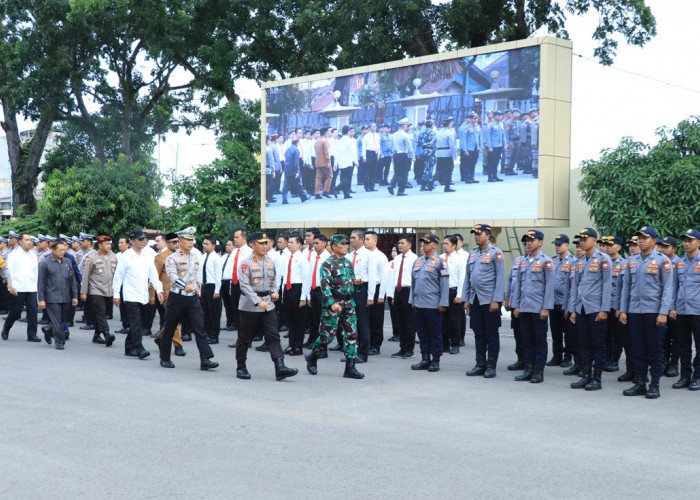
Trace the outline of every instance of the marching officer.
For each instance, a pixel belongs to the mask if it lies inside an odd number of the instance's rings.
[[[467,263],[467,271],[462,294],[462,299],[469,314],[472,328],[475,336],[476,358],[476,365],[470,370],[466,372],[467,376],[483,376],[488,379],[496,376],[496,367],[500,349],[499,334],[498,330],[501,325],[501,305],[504,295],[504,285],[505,267],[503,254],[501,250],[490,243],[492,227],[486,224],[477,224],[472,229],[477,246],[470,251]]]
[[[110,333],[107,318],[108,304],[112,302],[113,294],[112,287],[114,274],[118,261],[116,256],[111,250],[111,237],[104,235],[97,236],[98,252],[84,257],[83,262],[84,273],[80,288],[80,297],[82,301],[88,304],[94,317],[95,329],[92,342],[98,344],[105,344],[107,348],[112,345],[115,339],[114,335]],[[104,336],[104,341],[100,336]]]
[[[679,380],[672,385],[674,389],[688,388],[693,391],[700,390],[700,303],[697,299],[700,295],[700,232],[696,229],[688,229],[681,236],[685,255],[681,258],[676,267],[676,283],[675,311],[671,311],[670,315],[673,320],[675,316],[678,342],[678,351],[681,367]],[[693,340],[695,344],[696,355],[691,365]]]
[[[611,262],[608,256],[596,248],[597,232],[592,228],[584,228],[577,235],[583,255],[576,265],[568,307],[571,322],[576,325],[579,348],[584,372],[580,380],[571,384],[571,388],[576,389],[584,388],[589,391],[602,389],[601,374],[606,364],[605,337],[607,330],[607,317],[611,307]]]
[[[623,283],[620,310],[620,322],[624,324],[630,323],[632,344],[635,356],[635,386],[623,391],[624,396],[646,395],[647,400],[659,398],[659,380],[663,373],[663,343],[669,312],[674,309],[673,298],[674,294],[673,267],[669,258],[653,249],[658,237],[656,230],[649,226],[644,226],[637,232],[640,254],[629,257]],[[647,375],[651,371],[651,383],[646,388]]]
[[[555,283],[554,266],[551,259],[541,251],[544,235],[540,230],[530,230],[521,238],[525,245],[526,256],[520,261],[520,269],[516,272],[510,305],[514,310],[514,315],[519,318],[524,351],[525,371],[520,375],[515,377],[515,381],[529,381],[533,383],[542,383],[547,353],[547,320],[549,316],[549,311],[554,308],[554,293]]]
[[[76,279],[70,262],[64,258],[67,246],[66,242],[61,239],[52,243],[52,255],[41,262],[38,268],[37,299],[39,308],[47,310],[50,320],[50,325],[42,328],[46,342],[51,345],[51,338],[55,337],[55,348],[63,351],[65,342],[62,325],[66,320],[71,304],[76,305],[78,296]]]
[[[445,267],[443,262],[436,254],[437,245],[440,241],[438,236],[434,234],[426,234],[419,240],[422,244],[423,255],[415,261],[412,271],[412,286],[410,291],[409,302],[414,310],[416,330],[419,338],[422,360],[418,363],[411,366],[413,370],[427,370],[431,372],[437,372],[440,368],[439,364],[443,349],[442,330],[442,320],[441,315],[445,313],[449,304],[449,271]]]
[[[326,350],[328,343],[340,328],[343,333],[343,349],[345,353],[345,369],[343,377],[347,378],[360,379],[364,378],[364,374],[358,371],[355,366],[355,359],[357,355],[357,326],[353,294],[357,288],[354,271],[346,256],[350,242],[345,234],[335,234],[330,241],[333,254],[322,265],[321,286],[323,297],[323,304],[319,337],[313,342],[311,354],[306,355],[307,369],[311,375],[317,375],[317,361]]]
[[[211,361],[214,355],[209,344],[204,327],[202,306],[198,297],[202,292],[197,278],[200,266],[200,256],[192,251],[194,244],[194,228],[188,228],[177,233],[179,240],[180,249],[172,254],[166,259],[165,270],[170,281],[170,288],[165,315],[162,338],[159,343],[160,357],[160,365],[165,368],[175,368],[170,359],[172,341],[177,326],[185,317],[189,329],[194,332],[196,343],[200,356],[200,370],[208,370],[218,367],[218,363]],[[154,266],[153,271],[156,276],[154,287],[163,289],[161,283],[157,278],[157,274]],[[161,303],[164,298],[161,292]]]
[[[497,176],[498,172],[498,167],[501,160],[503,149],[505,145],[505,133],[502,122],[502,112],[498,111],[494,111],[493,116],[493,121],[487,125],[484,140],[484,145],[488,152],[487,157],[487,164],[488,182],[500,182],[504,180]]]
[[[248,346],[258,331],[262,333],[275,367],[275,376],[278,381],[296,375],[298,370],[285,366],[283,353],[281,347],[275,305],[279,298],[275,263],[268,255],[270,241],[266,233],[254,233],[250,235],[253,252],[242,261],[239,275],[241,294],[239,304],[240,322],[236,352],[237,367],[236,376],[240,379],[247,380],[251,378],[246,366]]]

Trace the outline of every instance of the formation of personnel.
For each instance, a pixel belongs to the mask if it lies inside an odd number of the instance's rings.
[[[290,204],[290,196],[299,198],[302,204],[310,199],[337,198],[341,193],[344,199],[352,198],[352,178],[356,175],[356,184],[368,192],[378,191],[377,186],[385,186],[392,196],[407,196],[406,190],[420,185],[420,191],[433,191],[436,184],[444,185],[444,192],[454,192],[453,173],[458,160],[460,183],[477,184],[475,169],[480,158],[488,182],[500,182],[504,180],[497,175],[516,176],[519,172],[538,178],[539,117],[537,108],[522,113],[515,109],[489,112],[483,120],[477,113],[471,112],[460,126],[450,116],[438,122],[433,116],[415,125],[407,118],[400,119],[394,132],[389,124],[371,124],[358,127],[346,125],[339,129],[328,127],[310,130],[294,129],[285,134],[272,134],[266,137],[266,203],[277,203],[276,195],[282,195],[282,204]],[[409,181],[411,169],[416,185]]]
[[[72,313],[81,301],[94,330],[93,343],[111,346],[116,341],[107,324],[111,303],[120,308],[126,356],[144,359],[150,355],[142,340],[151,336],[159,347],[160,366],[172,369],[171,345],[178,356],[184,356],[183,343],[195,337],[202,371],[217,368],[211,344],[217,344],[224,310],[227,331],[239,331],[235,347],[238,379],[251,379],[246,362],[253,341],[265,341],[255,349],[270,354],[278,381],[299,373],[285,365],[283,356],[302,356],[306,347],[306,371],[316,376],[319,362],[331,351],[342,351],[346,378],[363,379],[356,366],[381,353],[386,302],[391,310],[393,341],[400,343],[392,358],[413,359],[417,334],[421,359],[410,368],[437,373],[444,353],[457,354],[465,343],[467,316],[474,336],[476,364],[465,375],[496,378],[502,309],[510,311],[517,358],[507,369],[521,372],[514,380],[543,383],[545,366],[567,368],[562,374],[580,377],[570,385],[573,389],[601,390],[603,372],[617,372],[624,351],[627,370],[617,381],[634,383],[623,395],[659,398],[661,376],[679,377],[672,388],[700,390],[700,357],[692,358],[693,341],[697,344],[700,332],[700,230],[688,229],[680,237],[685,254],[677,256],[678,240],[670,235],[661,239],[653,227],[643,226],[628,240],[613,235],[599,237],[594,228],[584,228],[574,236],[575,254],[570,253],[570,238],[562,233],[553,240],[557,254],[553,259],[543,253],[544,234],[534,228],[523,235],[525,254],[517,257],[506,274],[504,254],[495,244],[489,224],[478,224],[472,228],[475,246],[466,252],[462,235],[421,235],[417,254],[411,234],[400,237],[390,260],[377,247],[378,233],[356,229],[348,236],[338,233],[329,239],[317,229],[277,237],[275,249],[267,233],[248,234],[240,229],[226,243],[223,257],[216,252],[217,242],[212,236],[202,239],[204,254],[195,248],[195,228],[156,236],[156,249],[149,248],[147,236],[138,229],[119,240],[120,254],[111,252],[112,238],[81,233],[78,238],[39,236],[36,246],[31,235],[12,233],[0,240],[0,277],[6,283],[8,315],[1,333],[6,341],[14,322],[27,310],[27,341],[42,342],[37,335],[37,308],[48,313],[42,329],[46,343],[63,350],[70,335]],[[163,315],[159,334],[148,332],[152,322],[160,304]],[[280,335],[286,330],[290,344],[283,350]],[[552,334],[552,358],[548,359],[548,329]],[[620,253],[626,245],[630,255],[626,259]],[[444,253],[436,253],[441,242]]]

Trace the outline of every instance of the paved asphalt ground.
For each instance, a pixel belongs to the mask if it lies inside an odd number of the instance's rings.
[[[249,365],[253,380],[236,380],[234,351],[227,347],[237,333],[222,332],[222,343],[213,347],[221,367],[213,372],[200,372],[195,343],[186,343],[187,357],[173,357],[177,369],[160,369],[153,340],[144,341],[153,354],[143,361],[123,356],[124,335],[110,348],[91,344],[91,333],[74,329],[64,352],[25,341],[25,323],[16,323],[8,341],[0,341],[0,499],[140,498],[538,498],[699,498],[700,466],[697,451],[700,440],[700,394],[670,389],[671,379],[662,380],[661,399],[624,398],[615,374],[605,374],[602,392],[574,391],[567,386],[574,378],[561,375],[561,369],[546,369],[544,384],[516,383],[505,367],[513,358],[513,340],[506,323],[502,329],[502,354],[496,379],[466,378],[464,370],[474,364],[473,336],[459,355],[444,355],[440,373],[414,372],[408,367],[414,360],[390,359],[398,345],[385,341],[381,355],[358,367],[367,375],[362,381],[343,379],[338,353],[319,361],[319,376],[308,375],[302,357],[287,357],[287,363],[301,370],[298,376],[277,383],[269,355],[250,350]]]

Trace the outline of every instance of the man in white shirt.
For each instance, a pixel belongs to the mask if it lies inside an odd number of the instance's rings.
[[[351,184],[354,167],[358,164],[358,147],[357,142],[354,138],[355,130],[347,125],[342,126],[342,136],[338,143],[335,161],[339,169],[340,181],[338,186],[338,190],[344,192],[344,199],[352,198],[350,194],[351,190]]]
[[[239,322],[239,302],[241,292],[239,282],[240,267],[244,259],[253,252],[247,243],[247,231],[242,228],[234,232],[233,240],[234,248],[231,257],[233,259],[230,291],[232,312],[233,312],[231,325],[234,330],[238,330]],[[237,346],[237,342],[234,342],[228,346],[233,349]]]
[[[220,298],[221,278],[222,267],[219,255],[215,252],[216,244],[216,240],[213,236],[208,236],[203,239],[204,257],[198,271],[198,279],[201,289],[200,302],[203,312],[203,319],[204,329],[207,336],[207,340],[209,344],[219,344],[220,324],[222,309],[222,303]]]
[[[452,354],[458,354],[461,340],[461,318],[464,317],[464,309],[463,302],[461,298],[461,291],[463,287],[466,274],[466,261],[461,257],[457,251],[458,239],[457,235],[446,235],[443,241],[443,249],[446,251],[439,257],[442,259],[444,268],[449,274],[449,304],[448,309],[443,315],[443,351]]]
[[[380,138],[377,132],[377,127],[375,123],[372,123],[369,128],[369,132],[363,137],[362,143],[363,157],[366,164],[366,173],[365,192],[377,191],[375,185],[379,180],[378,163],[380,143]]]
[[[30,235],[26,233],[18,234],[18,247],[8,257],[7,266],[9,273],[7,285],[10,295],[9,313],[3,327],[1,335],[3,340],[8,340],[9,332],[13,325],[20,317],[23,306],[27,311],[27,342],[42,342],[37,335],[37,315],[38,309],[37,294],[38,272],[38,257],[32,249],[33,244]]]
[[[385,285],[385,280],[386,270],[388,266],[388,260],[385,254],[377,248],[378,236],[375,231],[365,231],[364,243],[365,247],[368,251],[368,299],[366,303],[369,317],[370,343],[369,355],[376,355],[380,354],[380,349],[383,342],[383,328],[385,312],[384,298],[386,294]]]
[[[414,354],[416,332],[415,331],[414,314],[409,300],[412,283],[412,270],[417,257],[412,250],[412,239],[404,234],[398,241],[399,254],[393,261],[392,273],[388,273],[390,282],[386,286],[387,297],[392,298],[399,335],[400,350],[390,356],[396,358],[411,358]]]
[[[369,252],[364,246],[364,240],[365,232],[360,229],[356,229],[351,232],[350,239],[350,243],[351,247],[345,258],[351,262],[355,275],[355,291],[353,295],[356,306],[357,325],[358,335],[358,343],[356,363],[362,363],[367,362],[370,346],[370,338],[369,319],[367,306],[368,296],[368,283],[369,275],[368,266]],[[342,336],[338,341],[338,345],[342,345]]]
[[[233,331],[233,314],[231,298],[231,281],[233,270],[233,264],[234,260],[232,256],[234,248],[233,238],[229,238],[226,242],[225,247],[225,254],[221,256],[223,260],[221,276],[221,280],[220,295],[226,318],[226,331]]]
[[[305,310],[309,295],[310,281],[309,265],[300,250],[302,243],[301,236],[289,236],[288,247],[291,253],[280,265],[281,273],[277,278],[277,289],[282,285],[283,293],[282,300],[285,306],[285,311],[289,328],[289,345],[284,352],[291,356],[303,355],[302,349],[305,327]]]
[[[120,306],[120,289],[122,294],[129,328],[129,332],[125,341],[125,355],[142,359],[149,356],[150,352],[145,349],[142,343],[145,308],[149,301],[148,285],[149,281],[156,291],[159,300],[163,302],[163,289],[154,262],[152,253],[143,252],[147,242],[147,236],[140,230],[135,230],[130,233],[132,247],[121,255],[119,259],[113,280],[113,301],[116,306]]]
[[[308,309],[307,309],[311,325],[309,338],[304,347],[310,348],[313,343],[319,335],[319,330],[323,296],[321,289],[321,272],[322,264],[330,257],[330,253],[325,249],[328,239],[325,235],[319,234],[314,239],[314,244],[315,256],[310,267],[310,287]]]
[[[456,253],[463,259],[465,263],[468,261],[469,256],[469,252],[463,248],[464,242],[463,236],[459,232],[454,234],[458,239],[457,248]],[[466,318],[467,316],[466,311],[462,311],[460,318],[461,323],[460,338],[460,347],[466,346],[465,345],[466,327],[467,323]]]

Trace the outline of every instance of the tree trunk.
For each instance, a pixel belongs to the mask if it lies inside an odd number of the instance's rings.
[[[515,4],[516,6],[516,22],[515,39],[518,40],[528,38],[530,34],[527,25],[525,17],[525,0],[516,0]]]
[[[3,100],[2,104],[6,122],[1,123],[3,129],[6,133],[11,170],[13,217],[22,214],[33,214],[36,210],[36,200],[34,194],[34,189],[40,170],[40,164],[45,145],[54,120],[42,114],[32,137],[26,144],[22,145],[20,138],[17,122],[16,110],[7,100]]]

